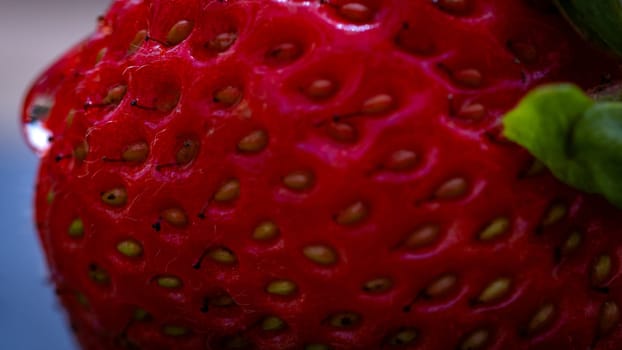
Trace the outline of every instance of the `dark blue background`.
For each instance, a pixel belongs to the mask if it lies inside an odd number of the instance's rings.
[[[108,6],[110,0],[0,0],[0,207],[0,301],[0,349],[23,350],[55,350],[76,349],[61,310],[53,294],[53,288],[46,282],[47,274],[37,237],[32,225],[32,198],[37,159],[28,149],[22,139],[18,123],[18,113],[21,100],[27,87],[39,72],[56,57],[94,29],[96,17]]]

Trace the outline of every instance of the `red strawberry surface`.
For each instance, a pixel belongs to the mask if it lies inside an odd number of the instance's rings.
[[[99,21],[96,31],[47,70],[34,85],[23,104],[26,130],[41,157],[36,200],[36,220],[54,284],[83,349],[621,349],[622,329],[619,323],[622,300],[622,212],[596,196],[583,194],[558,182],[522,149],[501,137],[501,117],[535,86],[552,81],[570,81],[589,88],[620,76],[620,63],[584,43],[553,9],[535,0],[335,0],[327,1],[265,0],[117,0]]]

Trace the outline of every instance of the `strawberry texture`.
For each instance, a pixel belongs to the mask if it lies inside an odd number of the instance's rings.
[[[50,138],[36,145],[41,161],[36,190],[36,222],[54,286],[83,349],[620,349],[622,342],[620,311],[622,304],[622,212],[598,196],[584,194],[560,183],[523,149],[501,137],[501,117],[535,86],[561,80],[589,88],[619,77],[621,63],[583,42],[555,11],[541,1],[503,0],[333,0],[329,1],[267,0],[116,0],[99,20],[96,30],[43,73],[24,100],[23,124],[46,132]]]

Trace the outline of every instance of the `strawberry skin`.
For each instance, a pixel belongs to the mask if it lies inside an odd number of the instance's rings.
[[[500,137],[500,117],[534,86],[553,81],[571,81],[587,88],[620,76],[620,63],[586,46],[549,6],[521,0],[410,0],[305,1],[117,0],[98,22],[97,30],[43,73],[26,98],[23,115],[26,133],[41,159],[36,195],[36,221],[55,287],[83,349],[617,349],[622,346],[620,265],[622,257],[622,213],[599,197],[583,194],[559,183],[522,149]]]

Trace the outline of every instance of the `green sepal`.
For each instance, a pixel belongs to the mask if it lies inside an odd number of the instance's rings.
[[[601,194],[618,207],[622,208],[622,102],[595,102],[578,87],[568,84],[541,86],[531,92],[511,111],[503,119],[504,135],[509,139],[523,146],[547,166],[558,179],[584,192]]]

